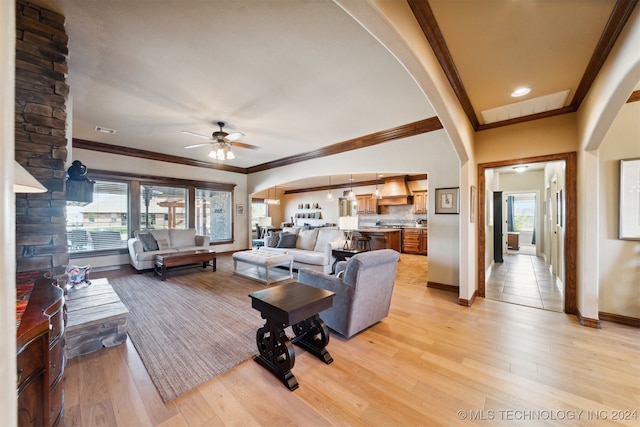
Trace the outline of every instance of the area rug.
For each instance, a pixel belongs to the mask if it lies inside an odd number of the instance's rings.
[[[250,292],[264,288],[262,284],[235,276],[230,272],[221,271],[213,272],[208,268],[169,272],[167,280],[163,282],[151,273],[109,279],[112,286],[130,312],[128,320],[128,333],[163,401],[167,402],[251,358],[257,354],[255,336],[257,328],[265,324],[258,311],[251,308]]]

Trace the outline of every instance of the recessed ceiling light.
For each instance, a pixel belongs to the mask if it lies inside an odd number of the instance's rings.
[[[517,172],[521,172],[520,173],[525,171],[528,167],[529,166],[517,166],[512,168]]]
[[[525,95],[529,93],[532,90],[528,87],[518,87],[520,88],[516,88],[511,94],[512,97],[520,97]]]

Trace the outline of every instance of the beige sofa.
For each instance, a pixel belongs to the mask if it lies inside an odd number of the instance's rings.
[[[128,244],[130,263],[136,270],[140,271],[154,269],[155,255],[200,249],[208,249],[210,241],[209,236],[202,236],[196,235],[196,230],[192,228],[190,229],[173,229],[141,230],[134,233],[136,237],[129,239]]]
[[[264,246],[260,247],[259,250],[281,253],[285,253],[293,257],[293,269],[307,268],[326,273],[331,273],[333,264],[335,259],[332,254],[332,250],[344,247],[345,237],[343,231],[336,228],[324,227],[322,228],[310,229],[296,227],[294,228],[283,228],[283,230],[278,232],[271,232],[268,236],[264,238]]]

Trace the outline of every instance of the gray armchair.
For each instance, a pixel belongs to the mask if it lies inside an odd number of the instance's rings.
[[[300,283],[335,292],[332,308],[320,312],[320,316],[329,328],[348,338],[383,319],[388,315],[399,257],[399,253],[390,249],[385,249],[359,253],[347,261],[339,262],[336,266],[336,275],[329,275],[309,269],[300,269],[298,279]]]

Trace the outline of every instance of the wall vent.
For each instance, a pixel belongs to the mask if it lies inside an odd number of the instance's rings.
[[[116,132],[116,130],[104,127],[99,126],[95,126],[95,131],[108,134],[115,134]]]

